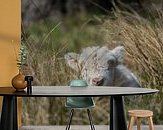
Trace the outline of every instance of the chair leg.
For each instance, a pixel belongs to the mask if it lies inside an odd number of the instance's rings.
[[[134,122],[134,118],[135,117],[131,116],[128,127],[128,130],[132,130]]]
[[[140,119],[141,118],[137,117],[137,130],[140,130]]]
[[[154,130],[152,118],[153,117],[149,117],[148,119],[149,125],[150,130]]]
[[[89,109],[87,109],[87,111],[90,123],[91,127],[91,130],[95,130],[94,124],[93,123],[93,119],[91,113]]]
[[[70,126],[71,124],[74,111],[74,109],[71,109],[69,119],[68,123],[66,127],[66,130],[69,130],[70,128]]]

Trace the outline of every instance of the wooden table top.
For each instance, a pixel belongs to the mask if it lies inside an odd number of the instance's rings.
[[[33,86],[32,89],[32,94],[28,94],[26,91],[26,88],[25,90],[21,92],[17,92],[13,87],[0,87],[0,96],[11,96],[9,95],[24,97],[62,97],[77,96],[89,96],[93,97],[104,96],[120,96],[135,95],[139,95],[156,93],[159,91],[156,89],[141,88],[127,87],[121,87],[101,86],[97,86],[79,87],[59,86]]]

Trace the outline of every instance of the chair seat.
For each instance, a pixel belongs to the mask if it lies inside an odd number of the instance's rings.
[[[65,107],[72,108],[91,108],[95,106],[94,102],[92,97],[67,97],[66,104],[65,102]]]
[[[148,117],[153,116],[153,112],[149,110],[130,110],[128,111],[130,116],[139,117]]]

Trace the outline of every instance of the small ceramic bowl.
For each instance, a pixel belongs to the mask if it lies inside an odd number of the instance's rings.
[[[71,87],[81,87],[88,86],[87,82],[85,81],[87,80],[76,79],[75,80],[71,80],[69,84]]]

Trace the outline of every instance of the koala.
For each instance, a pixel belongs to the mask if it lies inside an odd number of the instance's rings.
[[[89,85],[98,86],[110,86],[129,87],[141,87],[137,79],[133,73],[127,68],[123,65],[125,50],[123,46],[118,46],[111,50],[108,47],[104,46],[102,47],[98,46],[94,46],[92,47],[88,47],[83,49],[81,53],[79,54],[72,52],[65,54],[65,56],[64,57],[68,66],[76,71],[80,72],[83,79],[87,80],[87,81]]]

